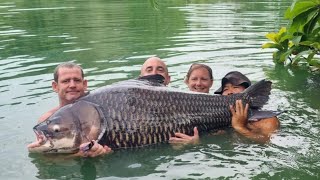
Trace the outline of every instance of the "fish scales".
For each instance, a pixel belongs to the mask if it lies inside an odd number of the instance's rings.
[[[164,142],[167,142],[172,135],[176,132],[181,132],[189,135],[193,135],[193,129],[196,125],[200,133],[211,131],[231,126],[231,114],[229,108],[230,105],[234,105],[237,99],[241,99],[245,105],[247,102],[253,108],[260,108],[267,101],[271,88],[271,82],[267,81],[262,81],[250,87],[243,93],[227,96],[212,95],[200,93],[186,92],[158,85],[154,86],[147,82],[135,80],[130,80],[124,82],[102,87],[92,91],[72,104],[66,106],[60,109],[49,118],[47,123],[40,123],[34,129],[40,132],[48,132],[49,130],[41,130],[49,127],[46,124],[54,123],[57,119],[62,122],[67,120],[84,124],[83,122],[91,122],[93,127],[97,127],[98,131],[95,136],[99,139],[99,143],[103,145],[107,145],[113,149],[132,148]],[[87,137],[83,126],[79,133],[83,133],[80,137]],[[258,93],[262,87],[268,89],[262,95]],[[78,117],[70,117],[69,111],[77,111],[73,115]],[[80,142],[88,141],[88,138],[84,140],[76,140]],[[99,112],[91,115],[91,111]],[[80,145],[75,143],[74,148]],[[90,129],[87,133],[91,133]]]
[[[203,119],[207,126],[200,126],[199,132],[206,131],[230,125],[231,115],[228,111],[221,111],[222,107],[218,109],[223,113],[216,113],[212,107],[224,105],[224,109],[229,107],[227,102],[222,103],[226,98],[216,98],[219,100],[213,101],[207,100],[204,96],[200,96],[197,98],[196,94],[189,98],[178,92],[173,92],[172,95],[166,91],[158,91],[152,94],[151,95],[149,89],[144,89],[140,91],[138,90],[128,92],[136,92],[133,94],[128,94],[133,100],[132,96],[143,97],[136,101],[137,100],[132,101],[127,110],[131,111],[131,107],[136,106],[133,109],[132,113],[138,114],[135,119],[121,119],[121,117],[116,117],[121,121],[134,121],[140,125],[140,129],[136,129],[138,135],[142,136],[143,141],[139,145],[139,143],[135,146],[158,143],[163,141],[167,141],[169,137],[157,138],[154,128],[160,126],[160,121],[173,121],[177,123],[169,122],[169,134],[172,136],[174,132],[179,132],[188,133],[192,132],[193,127],[197,125]],[[115,149],[122,148],[120,143],[116,143],[117,146],[110,146]],[[174,101],[163,101],[160,97],[166,97],[171,99]],[[220,118],[222,115],[226,116],[227,122]],[[202,113],[200,118],[193,118]],[[188,118],[182,115],[189,114]],[[194,104],[186,103],[188,100]],[[145,123],[140,124],[139,121],[143,121]],[[133,143],[129,146],[135,147]],[[216,121],[209,121],[213,118]],[[236,97],[230,101],[235,101]],[[114,107],[119,109],[119,105]],[[195,121],[191,125],[190,121]],[[170,109],[161,107],[170,107]],[[111,143],[105,142],[107,145]],[[159,106],[160,103],[163,106]],[[201,118],[203,115],[205,118]],[[123,139],[119,139],[120,142]]]

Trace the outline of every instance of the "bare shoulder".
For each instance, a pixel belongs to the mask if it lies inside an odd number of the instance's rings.
[[[255,129],[260,129],[263,133],[268,134],[273,132],[279,129],[280,127],[280,123],[277,117],[275,116],[270,118],[261,119],[258,121],[251,123],[250,124],[251,127]]]
[[[274,117],[262,119],[260,120],[264,121],[269,125],[275,129],[278,129],[280,126],[280,122],[276,116],[274,116]]]
[[[38,123],[42,122],[46,120],[48,118],[55,112],[60,108],[58,107],[56,107],[52,109],[40,116],[39,120],[38,118]]]

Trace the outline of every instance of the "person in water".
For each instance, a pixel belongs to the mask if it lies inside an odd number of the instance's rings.
[[[276,131],[280,127],[280,123],[277,117],[275,116],[268,118],[259,119],[256,121],[248,121],[248,110],[249,106],[247,103],[244,107],[241,100],[237,100],[235,107],[230,106],[230,110],[232,114],[232,126],[235,130],[237,132],[243,135],[248,138],[258,141],[265,142],[269,139],[272,133]],[[221,82],[221,87],[215,91],[215,94],[228,95],[236,94],[242,92],[251,85],[251,81],[247,77],[241,73],[237,71],[231,71],[224,76]]]
[[[84,77],[83,69],[78,65],[74,63],[70,62],[60,63],[55,69],[54,72],[54,80],[52,83],[52,87],[54,91],[58,94],[59,101],[59,105],[45,113],[38,119],[38,123],[43,122],[53,114],[60,108],[68,104],[72,103],[80,97],[84,95],[87,90],[87,81]],[[111,149],[107,146],[103,146],[94,141],[92,148],[88,151],[84,152],[80,150],[79,152],[74,155],[78,156],[86,156],[93,157],[104,154],[110,153]],[[38,137],[37,141],[32,143],[28,145],[28,149],[36,146],[40,146],[43,140]],[[80,149],[86,147],[89,143],[85,143],[80,145]]]
[[[211,88],[213,84],[213,80],[212,69],[208,66],[204,64],[200,64],[196,63],[191,65],[184,80],[190,91],[198,92],[203,93],[209,93],[210,89]],[[171,137],[169,141],[171,143],[183,143],[198,142],[199,138],[199,134],[196,126],[194,129],[194,134],[195,135],[191,136],[181,133],[175,133],[175,137]]]
[[[241,134],[250,139],[255,140],[261,142],[265,142],[269,139],[271,134],[279,128],[280,123],[276,116],[269,118],[260,119],[257,121],[248,121],[248,103],[244,108],[241,100],[236,100],[235,108],[230,105],[230,110],[232,114],[232,126],[235,130],[237,132]],[[237,71],[233,71],[226,74],[222,80],[221,85],[219,89],[215,91],[215,94],[230,95],[243,92],[247,88],[251,85],[251,81],[247,77],[241,73]],[[188,143],[198,141],[199,137],[197,129],[195,127],[194,132],[194,136],[190,136],[185,134],[180,133],[176,133],[176,137],[171,138],[171,141],[175,143]],[[185,81],[192,92],[197,90],[193,88],[190,88],[191,84],[188,84],[189,81]],[[188,75],[192,73],[192,68],[189,69]],[[206,74],[207,70],[203,70],[203,74]],[[206,91],[207,93],[210,91]]]
[[[208,93],[210,88],[213,84],[213,79],[212,72],[211,68],[205,65],[201,64],[195,64],[190,67],[189,71],[185,80],[186,84],[190,84],[189,90],[194,89],[194,91]],[[170,82],[170,77],[167,66],[160,58],[156,57],[152,57],[147,59],[144,63],[141,68],[140,77],[146,77],[144,76],[154,75],[158,74],[163,76],[164,80],[163,84],[167,86]],[[198,131],[196,127],[194,129],[194,136],[189,136],[185,134],[181,133],[175,133],[175,137],[170,137],[169,142],[174,144],[176,143],[180,143],[184,142],[188,143],[192,141],[197,141],[199,138]],[[207,72],[206,74],[201,74],[204,73],[203,68],[208,71]],[[191,73],[195,70],[195,74]],[[190,82],[192,81],[193,83]]]
[[[160,58],[156,57],[149,57],[144,63],[141,68],[140,77],[151,75],[153,75],[158,74],[163,76],[164,77],[164,81],[163,84],[167,86],[170,82],[171,77],[170,77],[167,66],[166,65]]]
[[[188,71],[184,81],[185,83],[188,87],[190,91],[206,93],[209,93],[210,89],[211,88],[213,84],[213,80],[212,69],[208,66],[204,64],[196,64],[196,63],[191,65]]]
[[[52,83],[52,87],[54,91],[58,93],[59,101],[59,106],[52,109],[41,116],[38,121],[39,123],[45,120],[49,117],[60,108],[75,101],[75,100],[84,95],[87,88],[87,80],[84,79],[84,75],[83,71],[81,67],[73,63],[67,62],[69,63],[63,63],[57,66],[54,72],[54,80]],[[144,76],[156,74],[161,74],[164,78],[164,84],[168,85],[170,81],[170,78],[166,64],[158,57],[152,57],[147,59],[144,63],[141,68],[141,72],[140,76]],[[112,152],[111,148],[107,146],[103,146],[94,141],[94,144],[88,152],[84,152],[80,151],[74,155],[79,156],[85,156],[94,157]],[[30,148],[41,145],[42,139],[38,139],[37,141],[28,145],[28,148]],[[80,149],[86,147],[89,143],[85,143],[80,145]]]

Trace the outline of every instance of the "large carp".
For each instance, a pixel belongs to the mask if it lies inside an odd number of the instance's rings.
[[[196,125],[200,133],[219,129],[231,126],[231,114],[229,109],[229,105],[234,105],[236,100],[240,99],[245,103],[249,103],[250,109],[260,109],[268,100],[271,88],[271,82],[264,80],[260,81],[246,89],[243,93],[227,96],[188,92],[166,87],[151,81],[145,80],[128,80],[122,82],[96,89],[72,103],[61,108],[45,121],[35,126],[34,130],[37,136],[42,136],[45,141],[39,147],[29,148],[29,152],[60,153],[70,153],[77,152],[80,144],[93,140],[97,140],[100,144],[109,146],[114,150],[124,148],[131,148],[144,146],[168,141],[171,135],[173,137],[175,132],[181,132],[189,135],[193,135],[193,129]]]

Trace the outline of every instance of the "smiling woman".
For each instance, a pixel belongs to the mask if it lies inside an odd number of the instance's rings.
[[[209,66],[202,64],[192,64],[189,69],[187,74],[185,78],[185,82],[187,85],[190,91],[206,93],[209,93],[211,86],[212,88],[213,83],[213,79],[212,70]]]

